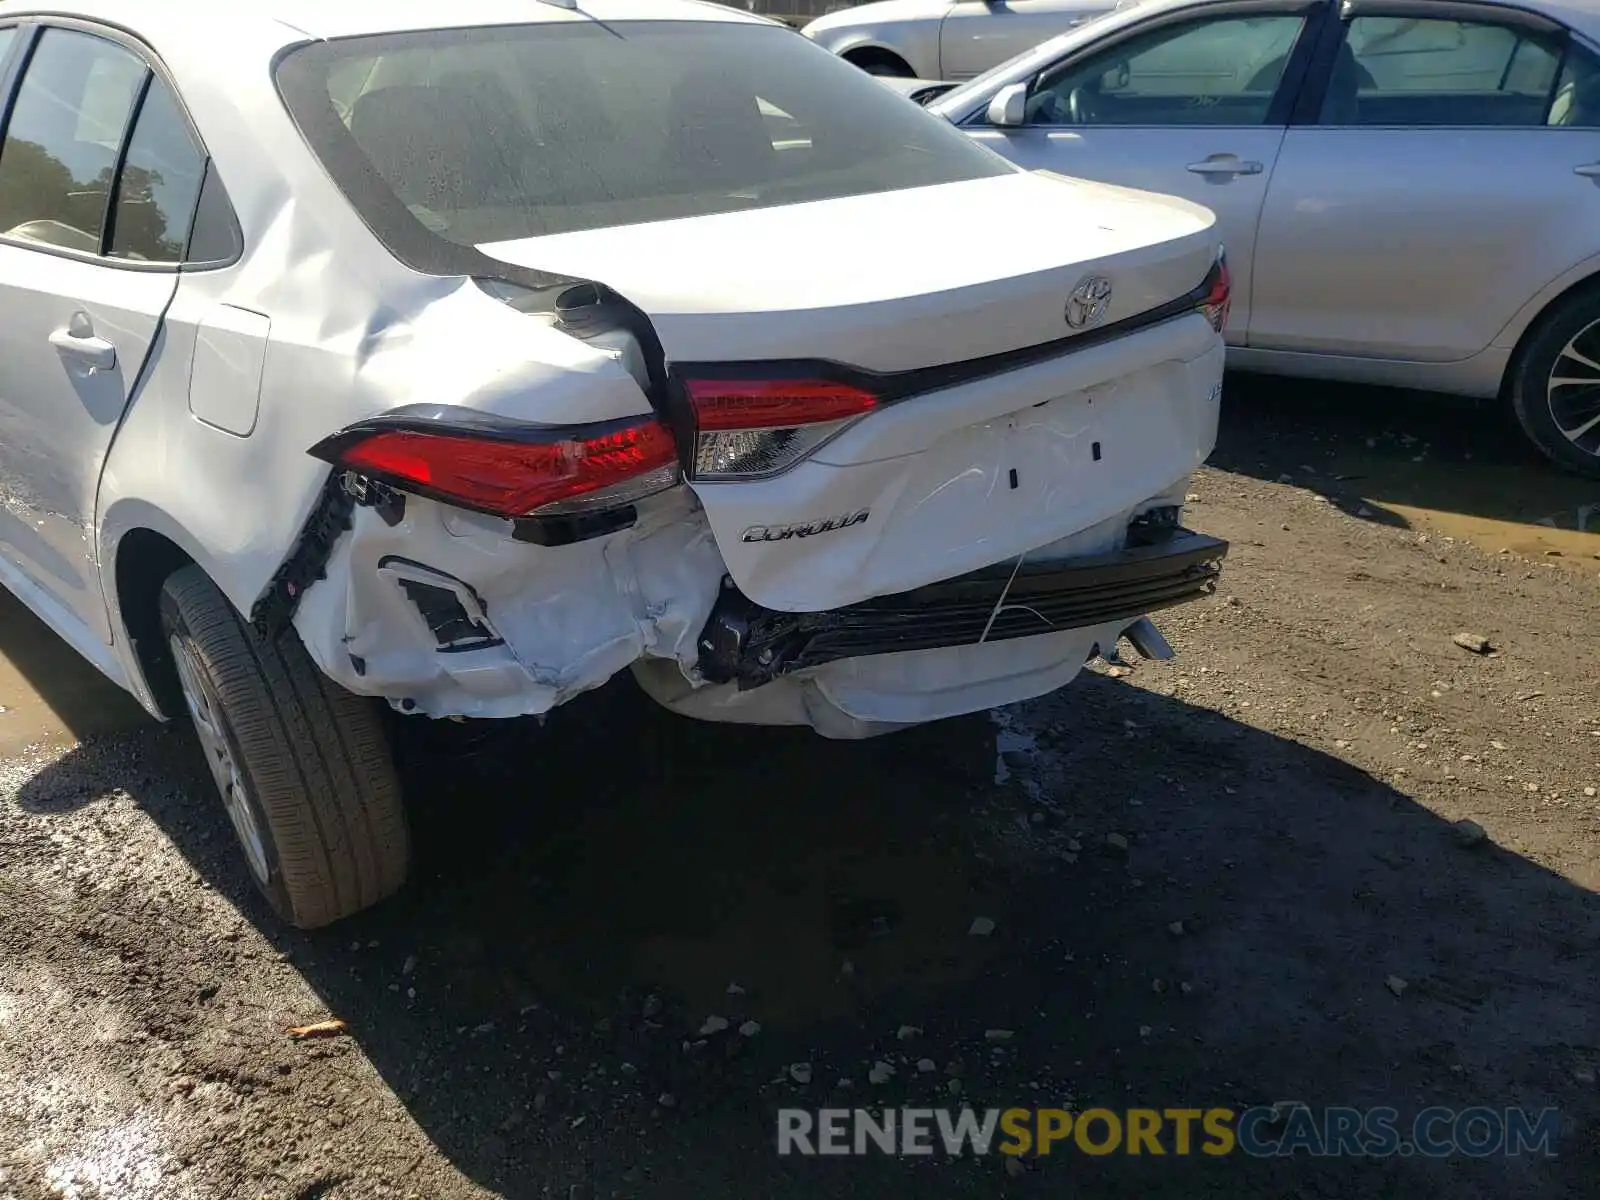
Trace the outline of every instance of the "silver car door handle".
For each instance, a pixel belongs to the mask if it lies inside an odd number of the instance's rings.
[[[1573,168],[1573,173],[1577,175],[1593,178],[1600,178],[1600,163],[1591,163],[1578,166]]]
[[[1187,165],[1186,170],[1199,175],[1254,175],[1262,172],[1263,164],[1257,161],[1247,161],[1234,158],[1210,158]]]
[[[84,336],[73,333],[70,329],[59,329],[49,335],[50,344],[63,354],[76,359],[92,369],[109,370],[115,367],[117,359],[115,346],[105,339],[92,335]]]

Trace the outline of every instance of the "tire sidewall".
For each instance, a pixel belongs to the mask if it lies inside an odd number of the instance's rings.
[[[1569,298],[1546,317],[1522,351],[1515,369],[1510,390],[1513,409],[1524,431],[1545,456],[1566,470],[1593,478],[1600,478],[1600,455],[1586,453],[1573,443],[1558,427],[1549,407],[1548,380],[1558,358],[1569,340],[1588,326],[1600,321],[1600,290]]]
[[[202,685],[209,691],[208,700],[239,771],[246,783],[245,800],[261,833],[268,869],[266,882],[259,880],[246,860],[243,871],[277,913],[286,920],[292,920],[294,910],[281,867],[273,825],[269,815],[256,796],[256,787],[249,763],[234,732],[232,717],[221,697],[205,646],[194,637],[178,604],[165,590],[160,597],[160,616],[164,639],[178,638],[191,648],[194,660],[203,676]],[[212,792],[236,845],[239,840],[222,806],[222,799],[214,780],[211,781]],[[189,718],[186,699],[183,712]],[[239,851],[242,860],[245,851],[241,844]],[[181,682],[177,694],[182,695]],[[209,769],[205,778],[211,779]]]

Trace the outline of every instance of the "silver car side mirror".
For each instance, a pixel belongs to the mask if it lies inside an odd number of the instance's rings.
[[[1020,82],[1008,85],[997,92],[992,99],[987,110],[987,120],[990,125],[998,127],[1019,127],[1024,124],[1026,116],[1026,104],[1028,96],[1028,83]]]

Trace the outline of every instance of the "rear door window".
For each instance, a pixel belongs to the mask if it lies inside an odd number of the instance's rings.
[[[152,78],[129,139],[112,217],[108,252],[111,257],[143,262],[176,263],[183,259],[204,173],[205,159],[172,92],[161,79]]]
[[[1516,24],[1391,16],[1359,16],[1348,22],[1346,42],[1333,69],[1320,120],[1322,124],[1385,126],[1538,126],[1547,123],[1563,58],[1561,40]]]
[[[42,33],[23,76],[0,153],[0,235],[88,253],[99,253],[118,158],[132,109],[144,85],[147,69],[135,55],[113,42],[73,30],[50,28]]]
[[[1547,119],[1549,126],[1589,129],[1600,128],[1600,60],[1578,46],[1569,44],[1563,68]]]

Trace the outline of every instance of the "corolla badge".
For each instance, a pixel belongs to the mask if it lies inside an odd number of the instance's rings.
[[[1090,276],[1080,281],[1069,295],[1065,308],[1065,321],[1072,329],[1086,329],[1096,324],[1104,318],[1109,307],[1112,293],[1111,281],[1101,276]]]
[[[794,538],[804,538],[843,529],[866,522],[871,514],[867,508],[852,512],[841,514],[824,519],[779,526],[754,526],[744,529],[741,540],[746,543],[769,542],[788,540]]]

